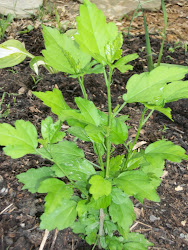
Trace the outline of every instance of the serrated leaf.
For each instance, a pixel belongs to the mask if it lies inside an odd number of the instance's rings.
[[[75,220],[77,215],[76,208],[76,202],[72,200],[67,199],[63,199],[56,209],[51,212],[47,213],[46,212],[40,217],[41,221],[40,226],[41,229],[48,229],[49,231],[54,229],[57,228],[58,230],[62,230],[68,227],[71,227]]]
[[[112,196],[112,200],[115,204],[120,205],[118,204],[122,204],[128,200],[126,199],[130,197],[121,190],[121,189],[114,187],[113,187],[111,195]]]
[[[94,175],[94,177],[93,175],[89,181],[90,185],[91,184],[90,190],[89,188],[89,192],[94,196],[92,197],[96,200],[101,197],[105,195],[107,196],[111,193],[112,187],[111,183],[107,180],[106,180],[101,176],[97,175]]]
[[[126,197],[124,197],[123,200],[124,202],[120,204],[117,204],[113,202],[111,204],[109,207],[109,212],[113,222],[118,224],[118,226],[122,228],[125,231],[123,232],[128,232],[130,227],[135,219],[136,219],[136,215],[135,215],[132,201],[130,200],[128,196]]]
[[[85,213],[87,212],[88,208],[87,203],[86,205],[87,200],[80,200],[77,204],[76,210],[77,210],[79,218],[80,217]]]
[[[56,121],[58,122],[53,123],[53,119],[51,117],[47,117],[46,119],[41,121],[41,132],[43,139],[47,141],[47,143],[56,143],[62,140],[62,139],[65,135],[65,133],[61,131],[60,132],[62,122],[60,121]]]
[[[45,198],[46,203],[45,204],[45,214],[51,213],[57,209],[61,204],[63,199],[68,199],[72,196],[73,192],[73,189],[71,188],[62,181],[55,178],[49,178],[41,182],[39,187],[38,190],[39,193],[48,193]]]
[[[124,158],[124,155],[119,155],[115,157],[112,157],[110,160],[110,167],[109,165],[110,171],[110,175],[114,176],[113,175],[113,174],[120,170],[120,165],[121,165]]]
[[[70,109],[70,108],[66,103],[60,90],[59,90],[55,88],[54,87],[53,91],[39,92],[32,92],[35,96],[42,100],[45,105],[51,108],[52,112],[57,115],[61,115],[63,109],[64,110]]]
[[[81,112],[81,113],[87,123],[92,124],[98,126],[100,123],[100,117],[98,113],[98,109],[95,106],[93,102],[87,100],[80,97],[76,97],[75,100],[76,103]]]
[[[188,155],[185,154],[185,150],[181,147],[172,143],[171,141],[160,140],[151,144],[146,148],[145,153],[146,157],[148,156],[163,159],[163,160],[166,159],[173,162],[181,162],[182,159],[188,159]]]
[[[80,16],[75,20],[77,20],[77,24],[78,34],[74,35],[75,39],[78,43],[83,51],[89,54],[95,59],[99,62],[104,65],[106,64],[105,47],[107,44],[115,40],[118,35],[118,31],[116,25],[113,23],[106,23],[106,18],[102,12],[101,10],[97,9],[96,5],[91,3],[88,1],[84,1],[84,5],[80,5]]]
[[[134,69],[133,68],[133,66],[132,65],[128,65],[127,63],[138,58],[138,54],[137,53],[133,53],[135,54],[132,54],[125,56],[121,58],[117,61],[115,63],[113,66],[113,67],[118,69],[121,73],[125,73],[126,71]]]
[[[77,43],[65,34],[60,34],[60,33],[56,28],[52,28],[43,26],[43,33],[45,44],[46,50],[43,50],[42,52],[48,65],[49,65],[59,71],[74,75],[75,74],[80,73],[85,66],[90,62],[91,58],[90,56],[82,52],[79,48]]]
[[[88,136],[92,142],[99,143],[104,143],[104,135],[102,133],[102,129],[94,125],[90,124],[85,127],[85,131]]]
[[[114,180],[114,183],[127,194],[131,196],[133,196],[137,199],[138,199],[142,204],[145,198],[153,201],[159,202],[160,200],[155,190],[155,186],[153,186],[150,179],[148,175],[140,170],[133,170],[135,171],[130,171],[124,172],[118,176],[118,178]]]
[[[71,179],[77,181],[75,180],[81,181],[79,180],[87,181],[88,178],[96,173],[94,168],[87,160],[83,159],[78,159],[72,160],[71,157],[70,157],[69,161],[63,162],[64,160],[62,159],[58,166],[54,165],[52,167],[53,170],[58,177],[60,177],[60,178],[65,176],[65,174],[71,178]]]
[[[133,75],[129,80],[127,84],[127,94],[123,95],[123,97],[124,101],[128,103],[137,102],[153,104],[157,104],[159,102],[163,102],[163,90],[166,85],[171,82],[177,81],[183,79],[186,73],[188,73],[188,67],[169,67],[168,65],[164,65],[156,68],[150,72],[146,72],[139,75],[137,74]]]
[[[70,127],[67,131],[69,133],[74,136],[79,138],[80,140],[89,142],[90,140],[86,132],[85,133],[85,129],[80,127],[74,126]]]
[[[114,61],[119,59],[121,57],[122,51],[121,46],[122,48],[123,41],[123,37],[121,33],[119,33],[116,38],[112,41],[106,44],[105,48],[105,52],[106,58],[109,63],[113,63]]]
[[[10,125],[6,123],[4,123],[0,124],[0,145],[5,146],[3,150],[8,155],[12,157],[13,159],[21,157],[27,154],[29,154],[36,153],[36,149],[38,145],[37,136],[37,131],[33,124],[28,121],[21,120],[17,120],[15,123],[15,128]]]
[[[110,133],[109,137],[111,142],[117,145],[118,144],[123,144],[128,137],[128,130],[127,125],[123,122],[119,120],[114,118],[112,121]]]
[[[96,200],[95,201],[92,197],[90,203],[88,205],[93,208],[96,209],[104,208],[102,209],[104,209],[108,207],[111,203],[111,197],[110,195],[108,196],[105,195],[105,196],[100,197]]]
[[[55,162],[59,162],[57,163],[60,164],[74,160],[76,160],[79,158],[84,158],[84,153],[82,149],[78,148],[76,144],[74,142],[68,141],[62,141],[64,142],[60,142],[57,144],[52,144],[50,148],[51,154]]]
[[[38,189],[41,182],[48,178],[54,177],[55,175],[53,171],[50,167],[40,167],[42,168],[34,169],[30,169],[26,172],[22,173],[18,175],[17,176],[18,180],[24,184],[23,188],[21,189],[23,190],[27,189],[32,193],[38,192]]]
[[[0,69],[2,68],[11,67],[16,65],[22,62],[27,56],[32,58],[33,56],[28,52],[27,51],[22,43],[16,40],[14,40],[12,39],[5,42],[0,45]]]
[[[149,246],[153,246],[153,243],[150,242],[146,239],[145,239],[144,235],[136,233],[130,233],[128,234],[127,234],[124,245],[123,246],[123,250],[131,250],[129,249],[138,250],[147,250]]]

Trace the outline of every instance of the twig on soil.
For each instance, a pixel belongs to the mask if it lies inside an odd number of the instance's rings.
[[[49,234],[49,232],[46,228],[41,244],[39,250],[43,250],[44,247]]]
[[[143,225],[150,228],[151,229],[138,229],[141,230],[151,230],[152,228],[152,226],[146,224],[139,221],[136,221],[134,225],[130,228],[130,232],[131,231],[139,224]]]
[[[56,229],[55,230],[54,235],[51,247],[50,246],[50,250],[53,250],[57,236],[59,231]]]
[[[4,209],[0,212],[0,215],[9,210],[10,207],[13,206],[13,203],[9,205]]]
[[[130,229],[131,232],[139,223],[137,221]]]

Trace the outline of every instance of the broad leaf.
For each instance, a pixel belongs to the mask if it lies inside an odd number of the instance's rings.
[[[45,204],[45,213],[51,213],[57,209],[61,204],[63,199],[68,199],[72,196],[73,192],[73,189],[67,185],[62,181],[55,178],[49,178],[41,182],[39,187],[38,190],[39,193],[48,193],[45,198],[46,203]]]
[[[96,200],[93,199],[95,198],[91,198],[91,200],[89,204],[88,205],[93,208],[96,209],[104,208],[102,209],[104,209],[108,207],[111,203],[112,198],[111,197],[110,195],[108,196],[105,195],[101,197]]]
[[[61,127],[61,121],[56,121],[58,122],[53,123],[53,119],[50,117],[48,117],[44,120],[42,120],[41,125],[41,132],[43,139],[47,141],[47,143],[56,143],[62,140],[62,139],[65,135],[65,133],[60,131]]]
[[[155,110],[156,110],[162,113],[167,116],[167,117],[173,121],[171,113],[171,109],[169,108],[170,107],[166,108],[160,106],[152,105],[145,104],[145,105],[148,109]]]
[[[130,226],[136,218],[134,211],[133,204],[128,195],[124,194],[120,189],[116,188],[114,188],[112,192],[112,200],[116,202],[112,202],[109,208],[109,212],[113,222],[118,224],[122,229],[123,227],[124,232],[128,232]],[[119,193],[120,197],[117,197]]]
[[[38,145],[37,136],[37,131],[33,124],[32,124],[28,121],[21,120],[17,120],[15,123],[15,128],[8,124],[4,123],[0,124],[0,145],[5,146],[4,148],[4,152],[8,155],[15,159],[23,156],[27,154],[29,154],[36,153],[36,149]]]
[[[132,54],[125,56],[121,58],[117,61],[115,63],[113,66],[113,67],[118,69],[121,73],[125,73],[128,70],[132,70],[133,68],[133,66],[131,65],[126,64],[129,63],[129,62],[138,58],[138,54],[134,53],[135,54]]]
[[[166,85],[171,82],[176,81],[183,79],[186,73],[188,73],[188,67],[169,67],[168,65],[164,65],[156,68],[150,72],[146,72],[139,75],[137,74],[133,75],[129,80],[127,84],[127,94],[123,95],[123,97],[124,101],[128,103],[137,102],[155,104],[159,104],[163,102],[163,90]]]
[[[53,165],[52,168],[56,175],[61,178],[62,177],[63,177],[66,175],[73,180],[78,180],[78,181],[82,180],[83,181],[87,181],[88,178],[96,173],[94,168],[87,160],[83,159],[78,159],[72,160],[70,156],[69,161],[68,160],[63,163],[64,159],[62,158],[60,163],[58,162],[59,163],[57,167],[57,165]]]
[[[113,176],[113,174],[114,174],[118,171],[120,170],[120,165],[121,165],[124,158],[124,155],[119,155],[115,157],[112,157],[110,160],[110,168],[109,166],[110,170],[110,175]]]
[[[84,0],[84,5],[81,5],[80,10],[80,16],[76,18],[77,22],[77,26],[78,32],[79,33],[74,36],[76,41],[77,41],[80,46],[82,50],[90,55],[96,60],[102,64],[104,65],[108,63],[107,62],[105,51],[105,46],[111,42],[115,40],[118,35],[118,31],[116,26],[115,23],[106,23],[106,18],[102,12],[101,10],[97,9],[98,8],[87,0],[85,2]]]
[[[16,65],[22,62],[27,56],[33,58],[31,57],[35,57],[28,52],[27,51],[22,43],[16,40],[8,40],[0,45],[0,69],[2,68],[11,67]]]
[[[81,72],[82,69],[90,62],[91,58],[90,56],[82,52],[78,46],[78,44],[70,37],[69,37],[65,34],[60,34],[60,33],[57,29],[43,26],[43,33],[45,44],[46,50],[43,50],[42,52],[48,65],[49,65],[57,70],[68,73],[73,75]]]
[[[130,233],[128,234],[127,234],[124,245],[123,246],[123,250],[146,250],[149,248],[147,247],[153,246],[153,243],[150,242],[146,239],[145,239],[144,235],[136,233]]]
[[[56,176],[55,175],[53,171],[50,167],[40,167],[42,168],[34,169],[30,169],[26,172],[22,173],[18,175],[17,176],[18,180],[24,184],[23,188],[21,189],[23,190],[27,189],[32,193],[38,192],[38,190],[40,183],[46,179]]]
[[[53,91],[39,92],[32,92],[35,96],[42,100],[44,104],[51,108],[52,112],[57,115],[59,116],[62,112],[62,110],[66,110],[71,108],[66,104],[66,103],[60,90],[59,90],[55,88],[54,87]]]
[[[112,187],[111,183],[107,180],[106,180],[101,176],[97,175],[93,175],[95,176],[92,176],[90,180],[89,181],[90,185],[91,184],[90,190],[89,188],[89,192],[94,196],[92,197],[96,200],[105,195],[107,196],[111,193]]]
[[[84,153],[82,149],[78,148],[76,144],[74,142],[68,141],[62,141],[64,142],[60,142],[57,144],[52,144],[50,148],[52,157],[55,162],[59,162],[57,163],[60,164],[66,162],[67,162],[78,159],[79,158],[84,158]]]
[[[118,144],[123,144],[128,137],[128,130],[127,125],[123,122],[115,118],[112,121],[110,133],[110,136],[109,137],[111,142],[117,145]]]
[[[150,179],[148,175],[143,172],[139,170],[136,170],[132,171],[128,171],[123,173],[119,175],[117,179],[114,180],[114,183],[127,194],[131,196],[133,196],[137,199],[138,199],[142,204],[145,198],[153,201],[159,202],[160,200],[155,190],[155,188],[152,184]]]
[[[79,138],[80,140],[85,141],[90,141],[90,140],[84,128],[79,127],[75,126],[70,127],[67,131],[69,133],[74,136]]]
[[[166,103],[176,101],[180,99],[187,98],[188,98],[188,81],[176,81],[166,85],[163,90],[163,96],[165,100]]]
[[[40,217],[41,219],[40,228],[43,229],[48,229],[49,231],[54,229],[57,228],[58,230],[62,230],[68,227],[71,227],[75,220],[77,215],[76,208],[76,202],[72,200],[68,199],[62,199],[62,200],[56,208],[51,212],[46,213],[46,212]]]
[[[104,143],[104,135],[101,133],[103,132],[102,129],[94,125],[90,124],[85,127],[85,131],[92,142],[99,143]]]

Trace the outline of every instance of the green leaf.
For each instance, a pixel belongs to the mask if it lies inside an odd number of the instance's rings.
[[[111,129],[109,139],[110,137],[110,141],[116,145],[121,144],[123,144],[128,137],[128,130],[127,125],[123,122],[119,120],[114,118],[115,119],[112,119]]]
[[[149,177],[149,176],[140,170],[132,170],[134,171],[130,171],[124,172],[118,176],[118,178],[114,180],[114,183],[127,194],[131,196],[133,196],[137,199],[143,204],[144,198],[154,201],[159,202],[160,200],[155,190],[155,186],[153,186]]]
[[[113,66],[113,67],[118,69],[121,73],[125,73],[128,70],[132,70],[133,68],[133,66],[131,65],[127,65],[127,63],[138,58],[139,57],[137,53],[133,53],[135,54],[132,54],[125,56],[121,58],[117,61],[115,63]]]
[[[108,220],[105,220],[104,223],[104,230],[108,236],[109,235],[111,238],[113,236],[113,232],[117,230],[117,228],[116,224],[115,224],[110,220],[112,219]]]
[[[27,56],[32,58],[34,56],[27,52],[27,51],[22,43],[16,40],[8,40],[0,45],[0,69],[14,66],[22,62]]]
[[[171,82],[176,81],[183,79],[186,73],[188,73],[188,67],[169,67],[168,65],[164,65],[156,68],[150,72],[146,72],[139,75],[137,74],[133,75],[129,80],[127,84],[127,94],[123,95],[123,98],[125,102],[130,103],[137,102],[154,104],[158,104],[158,102],[162,103],[163,101],[163,90],[166,85]]]
[[[59,90],[55,88],[54,87],[53,91],[39,92],[32,92],[35,96],[42,100],[45,105],[51,108],[52,112],[57,115],[59,116],[62,112],[62,110],[66,110],[71,108],[66,104],[66,103],[60,90]]]
[[[90,180],[89,181],[90,185],[91,184],[90,190],[89,188],[89,192],[94,196],[92,197],[96,200],[105,195],[107,196],[111,193],[112,187],[111,183],[107,180],[106,180],[101,176],[97,175],[93,175],[95,176],[92,176]]]
[[[80,46],[82,50],[90,55],[96,60],[102,64],[105,65],[106,63],[105,46],[109,43],[114,41],[118,35],[118,31],[116,26],[115,23],[106,23],[106,18],[103,14],[101,10],[97,9],[96,5],[91,3],[88,1],[84,1],[84,5],[80,5],[80,16],[75,20],[77,20],[77,24],[78,34],[74,35],[75,39]]]
[[[42,167],[38,169],[30,169],[26,172],[22,173],[18,175],[17,176],[18,180],[24,184],[24,185],[22,189],[23,190],[27,189],[32,193],[38,192],[38,190],[40,183],[46,179],[50,178],[55,176],[54,173],[50,167]]]
[[[131,233],[127,234],[124,245],[123,246],[123,250],[147,250],[149,246],[153,246],[153,243],[150,242],[146,239],[145,239],[144,235],[136,233]]]
[[[106,243],[108,244],[108,248],[111,250],[121,250],[123,249],[123,245],[122,242],[120,242],[119,238],[115,236],[109,237],[108,235],[104,238],[106,238]]]
[[[122,51],[121,46],[122,48],[123,41],[123,37],[121,33],[119,33],[115,39],[115,40],[112,41],[108,43],[107,44],[105,47],[105,52],[106,58],[109,63],[113,63],[114,61],[119,59],[121,57]]]
[[[85,133],[85,129],[80,127],[74,126],[70,127],[67,131],[69,133],[74,136],[79,138],[80,140],[89,142],[90,140],[86,132]]]
[[[43,66],[47,65],[45,61],[45,58],[41,56],[37,56],[33,58],[30,62],[30,67],[38,76],[38,69],[40,65],[45,65]]]
[[[152,157],[156,159],[157,161],[156,157],[161,159],[164,160],[166,159],[173,162],[181,162],[182,159],[184,159],[188,160],[188,155],[185,154],[185,150],[181,147],[177,145],[175,145],[170,141],[161,140],[151,144],[146,148],[145,152],[145,156],[148,157]]]
[[[65,135],[65,133],[60,131],[62,122],[60,121],[56,121],[58,122],[53,123],[53,119],[50,117],[48,117],[44,120],[42,120],[41,125],[41,132],[43,139],[47,141],[47,143],[56,143],[62,140],[62,139]]]
[[[96,200],[95,201],[92,197],[90,203],[88,205],[93,208],[95,209],[99,209],[101,208],[105,209],[106,208],[111,204],[111,200],[112,200],[110,195],[108,196],[104,195],[106,196],[103,196],[99,198]]]
[[[60,34],[60,33],[56,28],[52,28],[43,26],[43,33],[45,44],[46,50],[43,50],[42,52],[48,65],[49,65],[59,71],[74,75],[82,71],[83,68],[90,62],[91,58],[90,56],[82,52],[79,47],[77,43],[65,34]]]
[[[63,199],[68,199],[72,196],[73,192],[73,189],[67,185],[62,181],[55,178],[49,178],[41,182],[39,187],[38,190],[39,193],[48,193],[45,198],[46,203],[45,204],[45,213],[51,213],[57,209],[61,204]]]
[[[36,149],[38,145],[37,136],[37,131],[33,124],[32,124],[28,121],[21,120],[17,120],[15,123],[15,128],[8,124],[4,123],[0,124],[0,145],[5,146],[3,150],[8,155],[12,157],[13,159],[21,157],[27,154],[32,154],[36,153]]]
[[[187,98],[188,98],[188,81],[176,81],[166,85],[163,90],[163,96],[165,100],[166,103],[176,101],[180,99]]]
[[[124,193],[121,189],[114,187],[113,186],[112,192],[111,194],[113,203],[118,204],[116,205],[122,204],[127,201],[128,195]]]
[[[146,104],[145,105],[148,109],[155,110],[156,110],[162,113],[167,116],[167,117],[173,121],[171,113],[171,109],[168,107],[169,108],[164,108],[159,106]]]
[[[76,208],[76,202],[72,200],[66,199],[61,199],[63,200],[59,203],[58,207],[51,212],[46,213],[46,212],[40,217],[41,219],[40,228],[43,229],[48,229],[49,231],[54,229],[57,228],[58,230],[62,230],[68,227],[71,227],[75,220],[77,215]]]
[[[112,157],[110,160],[110,167],[109,165],[110,171],[110,175],[114,176],[113,175],[113,174],[120,170],[120,165],[121,165],[124,158],[124,155],[119,155],[115,157]]]
[[[99,143],[104,143],[104,135],[102,133],[102,129],[94,125],[90,124],[85,127],[85,131],[92,142]]]
[[[51,154],[55,162],[59,162],[57,163],[59,164],[67,162],[78,159],[79,158],[84,158],[84,153],[82,149],[78,148],[76,144],[74,142],[68,141],[62,141],[64,142],[60,142],[57,144],[52,144],[50,148],[51,150]]]
[[[132,201],[130,200],[128,195],[124,195],[124,197],[122,193],[120,193],[119,189],[115,188],[113,193],[112,194],[112,200],[115,200],[116,202],[115,204],[113,201],[111,204],[109,208],[109,212],[113,222],[118,224],[122,229],[123,227],[124,232],[128,232],[129,231],[129,227],[131,226],[133,222],[136,218]],[[120,199],[118,199],[116,194],[114,193],[117,191],[121,194],[122,202],[120,202]],[[118,205],[117,203],[118,202]]]
[[[88,178],[96,173],[94,168],[87,160],[83,159],[79,159],[71,160],[71,156],[68,162],[68,159],[67,162],[63,162],[64,160],[62,159],[61,161],[58,166],[55,165],[52,166],[52,168],[56,175],[60,178],[65,176],[65,174],[71,178],[71,179],[77,181],[75,180],[81,181],[79,180],[87,181]],[[60,167],[57,167],[59,166],[60,164]]]
[[[98,126],[100,123],[100,117],[98,113],[98,109],[95,106],[93,102],[87,100],[80,97],[76,97],[75,100],[76,103],[81,112],[82,116],[83,116],[85,121],[89,124],[92,124]]]
[[[80,200],[77,204],[76,211],[78,212],[78,216],[80,217],[88,211],[88,207],[86,203],[88,201],[86,200]]]

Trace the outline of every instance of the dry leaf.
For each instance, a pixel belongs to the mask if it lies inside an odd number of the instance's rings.
[[[174,189],[177,191],[182,191],[183,189],[183,187],[179,186],[178,186]]]
[[[181,223],[184,227],[186,224],[186,219],[185,221],[181,221]]]

